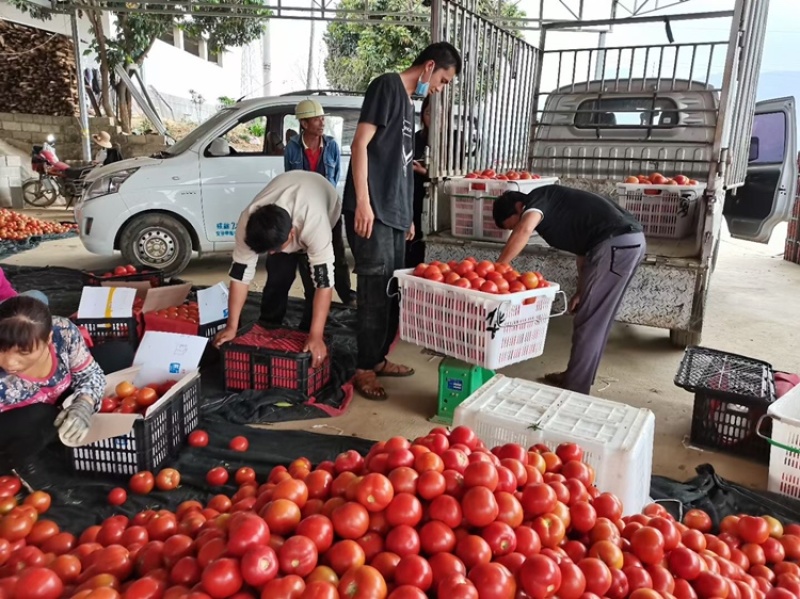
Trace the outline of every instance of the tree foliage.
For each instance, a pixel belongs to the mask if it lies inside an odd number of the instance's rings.
[[[110,90],[113,86],[117,92],[117,117],[125,132],[131,131],[130,94],[112,73],[119,64],[127,68],[141,65],[157,39],[175,28],[183,29],[187,35],[205,38],[210,51],[219,52],[228,47],[243,46],[257,39],[261,34],[264,22],[271,14],[261,0],[205,0],[202,6],[183,3],[176,4],[183,12],[179,15],[160,14],[165,6],[134,2],[122,2],[118,0],[75,0],[74,4],[80,6],[81,13],[88,19],[93,37],[90,44],[91,51],[98,56],[101,84],[101,100],[104,111],[109,115],[116,114],[112,107]],[[13,5],[37,18],[45,20],[52,18],[51,12],[26,0],[9,0]],[[106,31],[102,18],[104,10],[112,13],[112,31]],[[213,4],[225,4],[218,7]]]
[[[326,76],[332,88],[350,91],[365,91],[370,81],[377,76],[390,71],[398,72],[407,68],[421,51],[431,42],[430,24],[425,22],[430,19],[430,8],[426,7],[421,0],[369,0],[369,10],[378,13],[402,13],[420,16],[421,25],[407,25],[408,17],[395,17],[391,16],[373,17],[374,22],[369,24],[355,23],[335,20],[330,23],[324,38],[328,49],[325,65]],[[496,19],[523,17],[524,13],[513,3],[505,1],[478,0],[478,10],[481,15]],[[356,11],[365,9],[365,0],[342,0],[337,7]]]

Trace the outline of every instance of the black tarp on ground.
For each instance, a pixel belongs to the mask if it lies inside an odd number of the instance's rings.
[[[205,502],[213,496],[223,492],[229,496],[235,492],[236,486],[209,488],[205,481],[206,472],[215,466],[224,466],[229,470],[231,484],[236,470],[244,465],[256,469],[258,482],[264,482],[271,468],[279,464],[287,465],[299,457],[306,456],[315,464],[325,460],[334,459],[339,453],[353,449],[365,454],[373,442],[355,437],[318,434],[302,431],[273,431],[232,424],[216,417],[202,419],[200,427],[209,433],[210,443],[206,448],[186,447],[176,459],[164,464],[162,468],[175,467],[181,472],[181,485],[177,490],[169,492],[155,492],[146,496],[135,495],[129,492],[127,502],[118,509],[107,504],[108,491],[117,486],[127,488],[128,479],[94,475],[72,473],[68,468],[65,449],[57,442],[27,467],[20,469],[19,474],[31,487],[49,492],[54,499],[46,517],[57,522],[63,530],[76,534],[116,513],[123,513],[130,516],[144,509],[157,508],[175,509],[184,500],[195,499]],[[230,439],[238,435],[245,435],[249,441],[249,449],[244,454],[227,449]]]
[[[800,501],[794,500],[788,497],[764,491],[755,491],[721,478],[710,464],[704,464],[696,468],[697,476],[683,484],[664,477],[653,476],[651,480],[651,498],[661,503],[678,519],[690,509],[701,509],[711,516],[715,530],[725,516],[743,513],[757,516],[770,515],[785,523],[800,522]]]
[[[230,393],[223,390],[221,365],[218,352],[211,347],[207,353],[202,370],[202,412],[216,414],[232,422],[243,423],[263,423],[310,419],[337,415],[346,409],[351,398],[351,390],[342,388],[352,377],[355,371],[356,344],[354,330],[356,319],[355,310],[334,303],[331,308],[326,334],[331,338],[330,348],[332,357],[331,384],[317,394],[312,405],[304,394],[283,390],[249,391],[242,393]],[[48,295],[52,313],[69,317],[77,311],[83,286],[80,270],[55,267],[40,268],[3,265],[6,276],[17,291],[37,289]],[[242,322],[252,322],[258,319],[261,297],[260,293],[250,293],[242,315]],[[303,300],[290,298],[286,321],[288,328],[297,327],[302,315]]]
[[[78,235],[78,231],[71,231],[63,234],[52,234],[31,236],[23,240],[0,240],[0,259],[8,257],[18,253],[33,249],[37,247],[42,243],[48,241],[73,237]]]

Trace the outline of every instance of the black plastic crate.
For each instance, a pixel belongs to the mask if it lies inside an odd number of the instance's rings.
[[[130,476],[140,471],[147,470],[154,471],[169,458],[177,454],[183,446],[187,437],[197,426],[199,421],[200,379],[199,374],[188,383],[167,402],[146,418],[136,420],[132,431],[126,435],[102,440],[89,445],[75,448],[68,448],[69,465],[73,471]]]
[[[301,351],[307,337],[306,333],[285,329],[265,329],[257,325],[250,325],[240,330],[237,338],[221,347],[225,390],[229,391],[258,390],[277,388],[298,391],[309,397],[313,396],[329,382],[331,357],[329,353],[323,365],[315,369],[311,368],[311,353]],[[330,349],[329,340],[325,342]]]
[[[113,341],[120,341],[129,343],[134,347],[138,346],[140,338],[138,334],[139,320],[135,314],[134,316],[117,318],[79,318],[75,317],[72,319],[76,326],[81,327],[85,327],[94,345],[98,345]]]
[[[758,422],[776,398],[773,367],[768,363],[744,356],[702,347],[689,347],[686,351],[674,380],[676,385],[694,393],[691,435],[691,441],[693,445],[741,456],[768,464],[770,450],[767,442],[756,434]]]
[[[101,276],[105,273],[97,273],[89,271],[81,271],[83,286],[101,286],[102,283],[115,282],[150,282],[151,287],[159,287],[164,285],[164,275],[161,270],[142,268],[136,273],[120,275],[114,275],[112,270],[110,276]]]

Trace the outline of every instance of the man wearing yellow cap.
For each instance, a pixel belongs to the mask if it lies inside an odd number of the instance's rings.
[[[295,114],[300,124],[300,133],[288,140],[284,154],[284,163],[285,171],[302,170],[319,173],[327,179],[335,188],[338,184],[341,170],[340,159],[340,147],[334,138],[324,134],[325,120],[324,110],[320,103],[312,99],[302,100],[296,107]],[[334,287],[342,302],[352,307],[355,303],[355,294],[352,290],[349,269],[346,259],[341,218],[333,230],[333,247],[335,256],[334,269]],[[300,325],[300,329],[307,329],[311,321],[311,310],[315,288],[310,273],[305,256],[301,256],[298,265],[305,292],[306,304]],[[269,317],[276,325],[282,322],[287,306],[286,298],[281,299],[276,297]]]

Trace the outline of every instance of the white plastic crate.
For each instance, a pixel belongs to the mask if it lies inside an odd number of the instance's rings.
[[[551,283],[548,287],[503,295],[496,295],[468,289],[464,289],[414,276],[413,269],[395,271],[400,293],[400,339],[485,368],[493,370],[542,355],[553,302],[556,294],[561,293],[558,285]]]
[[[448,180],[445,184],[445,193],[450,196],[451,212],[451,232],[454,237],[502,242],[507,240],[512,232],[500,229],[495,224],[492,212],[494,199],[506,191],[518,191],[525,194],[538,187],[559,183],[557,177],[509,181],[499,180],[457,178]]]
[[[782,494],[800,500],[800,386],[796,386],[768,408],[767,415],[772,421],[772,439],[767,438],[770,444],[770,452],[768,482],[768,491]],[[761,430],[760,422],[757,430]]]
[[[652,468],[655,416],[649,410],[563,390],[526,380],[496,375],[456,408],[453,425],[470,426],[489,447],[510,443],[516,443],[526,446],[542,443],[554,449],[559,443],[576,442],[584,449],[584,460],[595,469],[597,488],[616,494],[622,501],[627,514],[639,513],[650,501],[650,483]]]
[[[617,187],[619,205],[633,214],[642,225],[646,236],[676,239],[682,239],[692,234],[695,228],[698,212],[698,200],[705,188],[704,183],[693,186],[629,184],[620,183]]]

